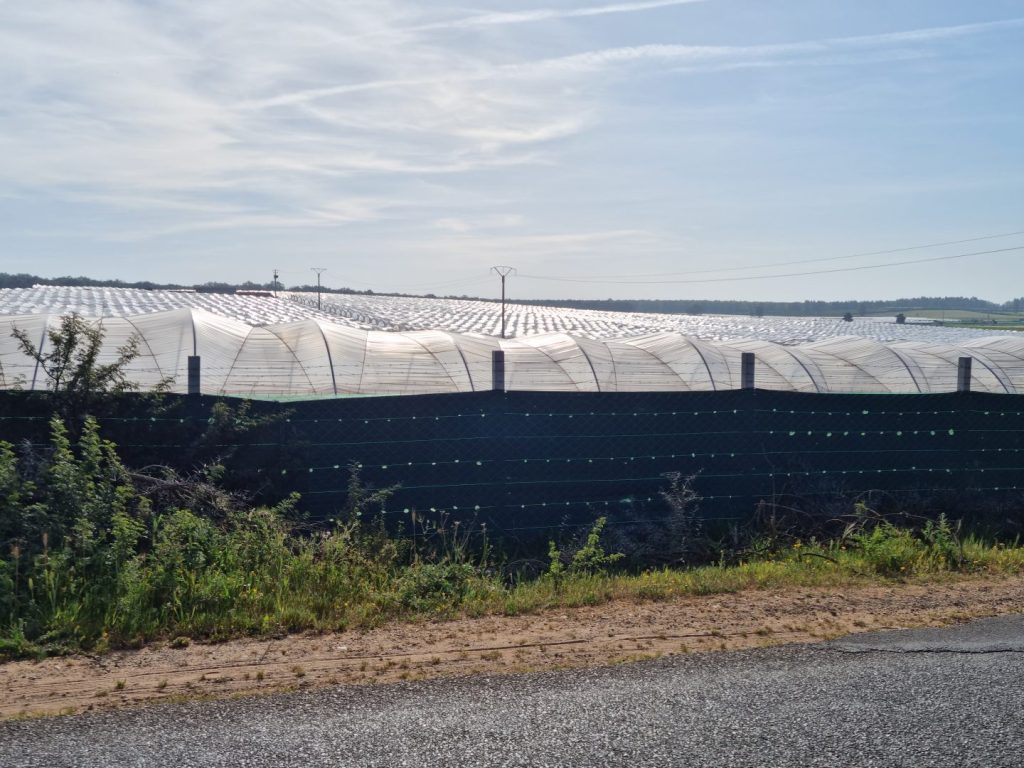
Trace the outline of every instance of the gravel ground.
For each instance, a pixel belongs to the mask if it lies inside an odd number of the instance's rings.
[[[952,629],[869,634],[831,644],[684,656],[601,669],[504,677],[486,677],[369,687],[343,687],[304,693],[0,724],[0,766],[606,766],[1024,766],[1024,616],[985,620]]]

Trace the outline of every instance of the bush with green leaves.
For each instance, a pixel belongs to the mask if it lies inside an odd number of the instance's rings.
[[[53,417],[49,450],[19,457],[13,447],[0,442],[0,536],[8,547],[0,555],[0,655],[133,644],[161,637],[196,636],[205,638],[376,623],[393,616],[454,610],[483,582],[477,566],[442,554],[429,563],[408,543],[389,536],[378,516],[391,491],[367,489],[353,467],[347,504],[331,527],[300,531],[294,522],[295,495],[272,508],[250,509],[229,494],[220,498],[216,508],[197,511],[179,502],[206,498],[212,491],[200,493],[179,489],[209,482],[168,475],[149,477],[124,467],[113,444],[102,439],[95,419],[85,418],[80,438],[73,443],[61,418]]]
[[[602,516],[595,521],[582,544],[570,549],[560,549],[553,540],[549,542],[549,562],[548,575],[559,588],[565,576],[594,575],[605,574],[610,566],[620,561],[624,557],[622,553],[607,553],[601,541],[607,518]]]
[[[912,574],[962,569],[966,564],[959,523],[953,525],[943,513],[935,520],[926,520],[918,527],[900,526],[878,514],[863,503],[857,503],[853,515],[854,519],[836,545],[844,550],[848,547],[856,550],[862,563],[878,574],[891,577],[907,576]]]

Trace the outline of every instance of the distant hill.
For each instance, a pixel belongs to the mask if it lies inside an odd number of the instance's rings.
[[[762,316],[828,316],[849,313],[859,316],[903,313],[908,315],[935,316],[945,311],[958,311],[981,317],[992,314],[1024,312],[1024,296],[1001,304],[974,297],[918,297],[892,300],[807,301],[789,302],[685,299],[669,300],[587,300],[565,299],[515,300],[510,303],[608,311],[677,314],[720,314]],[[150,290],[167,290],[187,288],[209,293],[233,293],[238,290],[263,290],[316,291],[316,285],[285,286],[281,284],[245,282],[236,284],[217,282],[187,285],[154,283],[149,281],[129,282],[118,280],[99,280],[81,276],[66,276],[46,278],[28,274],[0,273],[0,288],[24,288],[36,285],[58,285],[127,288]],[[415,296],[415,294],[388,293],[323,286],[323,293],[395,296]],[[442,298],[494,301],[494,297],[448,296]],[[438,298],[433,294],[424,294],[428,298]]]

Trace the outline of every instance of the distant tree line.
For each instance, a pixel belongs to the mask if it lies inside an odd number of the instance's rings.
[[[1000,304],[975,297],[907,297],[891,300],[871,300],[782,302],[696,299],[638,300],[607,299],[601,300],[554,299],[514,300],[514,304],[626,312],[678,314],[725,314],[759,316],[782,316],[863,315],[889,312],[893,314],[910,312],[915,309],[937,309],[1024,312],[1024,296]],[[259,283],[247,281],[241,283],[211,282],[189,285],[143,281],[99,280],[81,276],[41,277],[24,273],[14,274],[0,272],[0,288],[25,288],[38,285],[129,288],[151,290],[170,290],[191,289],[203,293],[233,293],[239,290],[278,290],[317,292],[317,286],[308,284],[287,286],[270,282]],[[435,294],[392,293],[321,286],[320,290],[326,294],[340,294],[438,298]],[[464,295],[447,295],[442,298],[493,301],[493,297],[482,298]]]
[[[921,297],[890,300],[871,300],[779,302],[758,301],[682,299],[660,300],[581,300],[565,299],[513,300],[515,304],[559,307],[607,311],[676,314],[719,314],[761,316],[790,316],[865,315],[886,312],[894,314],[911,312],[916,309],[932,309],[1018,312],[1024,310],[1024,296],[1001,304],[974,297]]]
[[[0,289],[17,288],[27,288],[36,285],[90,287],[106,287],[151,290],[176,290],[189,289],[204,293],[233,293],[239,290],[267,290],[316,291],[316,285],[286,286],[280,282],[276,285],[272,282],[259,283],[250,281],[240,283],[210,282],[198,284],[157,283],[150,281],[128,282],[116,279],[108,280],[101,280],[80,276],[65,276],[46,278],[24,273],[14,274],[0,272]],[[320,290],[326,293],[353,294],[373,294],[373,290],[361,291],[348,288],[330,288],[324,287]]]

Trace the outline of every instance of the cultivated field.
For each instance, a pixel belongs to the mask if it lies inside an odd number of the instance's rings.
[[[838,317],[760,317],[725,315],[686,315],[614,312],[538,306],[508,305],[507,310],[507,335],[518,336],[558,332],[591,339],[607,339],[663,332],[679,332],[709,341],[751,338],[785,344],[795,344],[848,335],[858,336],[880,342],[917,341],[952,343],[994,334],[980,329],[939,327],[926,322],[897,324],[894,317],[866,317],[847,322]],[[443,330],[459,333],[499,334],[501,326],[500,303],[484,301],[352,295],[324,295],[321,299],[322,309],[337,318],[367,328],[401,331],[414,330]],[[315,309],[316,295],[307,293],[290,293],[281,296]]]
[[[252,325],[267,325],[313,318],[325,319],[347,327],[389,331],[433,330],[498,336],[501,325],[500,303],[488,301],[333,294],[321,295],[322,311],[317,309],[315,293],[279,293],[279,298],[129,289],[41,286],[24,289],[0,289],[0,316],[75,312],[90,317],[130,316],[183,308],[197,308]],[[609,339],[677,331],[709,342],[748,338],[787,344],[794,344],[850,335],[881,342],[918,341],[954,344],[975,338],[1016,333],[1008,328],[943,327],[924,322],[897,324],[894,317],[865,317],[846,322],[836,317],[758,317],[710,315],[678,315],[610,312],[552,307],[509,305],[507,309],[507,336],[523,336],[561,332],[587,339]]]

